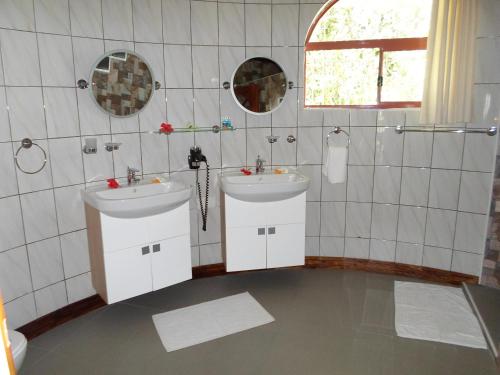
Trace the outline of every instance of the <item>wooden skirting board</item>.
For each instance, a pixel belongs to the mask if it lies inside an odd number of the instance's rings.
[[[106,305],[99,295],[95,295],[73,303],[37,319],[17,329],[17,330],[25,335],[28,340],[30,340],[62,324]]]
[[[470,275],[420,266],[391,262],[349,258],[337,257],[331,257],[311,256],[306,258],[306,268],[327,268],[357,270],[378,273],[389,274],[420,279],[428,281],[460,286],[462,282],[474,284],[478,284],[478,277]]]
[[[420,279],[428,281],[456,285],[460,285],[462,282],[474,284],[478,284],[478,277],[454,272],[435,269],[426,267],[403,264],[399,263],[337,257],[308,256],[306,259],[304,268],[326,268],[355,270],[396,275]],[[28,340],[32,339],[55,327],[106,305],[106,304],[98,295],[94,295],[85,299],[78,301],[37,319],[17,329],[17,330],[25,335]],[[193,267],[193,279],[222,275],[227,274],[224,263]]]

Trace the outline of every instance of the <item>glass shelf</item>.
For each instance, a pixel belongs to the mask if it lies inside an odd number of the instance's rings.
[[[171,132],[167,133],[159,130],[142,132],[144,133],[151,134],[157,134],[168,135],[174,133],[192,133],[207,132],[218,133],[222,131],[236,131],[237,129],[238,128],[221,127],[217,125],[215,125],[211,127],[201,127],[185,128],[181,128],[175,129]]]

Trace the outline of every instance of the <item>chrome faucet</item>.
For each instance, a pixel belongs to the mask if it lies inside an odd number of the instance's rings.
[[[140,181],[140,177],[136,177],[136,173],[140,172],[139,171],[138,169],[127,166],[127,180],[129,185]]]
[[[261,159],[260,156],[261,155],[258,155],[256,161],[256,174],[260,174],[264,172],[265,168],[264,169],[264,164],[265,160]]]

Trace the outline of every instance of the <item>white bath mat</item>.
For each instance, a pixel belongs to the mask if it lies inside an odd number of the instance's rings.
[[[247,292],[171,311],[159,314],[153,316],[153,321],[163,344],[165,348],[169,352],[205,342],[272,322],[274,318]]]
[[[462,290],[459,288],[411,282],[401,282],[395,281],[395,328],[398,336],[410,338],[440,342],[476,348],[487,348],[486,343],[477,319],[473,313]]]

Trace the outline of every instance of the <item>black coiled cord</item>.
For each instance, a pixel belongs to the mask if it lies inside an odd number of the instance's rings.
[[[196,174],[196,183],[197,183],[199,199],[200,203],[200,207],[202,218],[202,230],[206,232],[206,228],[208,209],[209,186],[209,166],[207,162],[205,160],[206,168],[206,179],[205,200],[205,204],[203,205],[202,201],[201,186],[198,178],[199,174],[199,172],[198,174],[199,169],[197,169]]]

